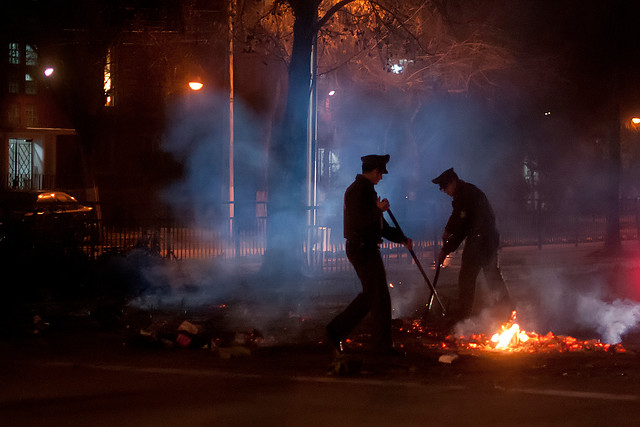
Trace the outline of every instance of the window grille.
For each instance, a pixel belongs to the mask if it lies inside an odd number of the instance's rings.
[[[37,60],[38,56],[36,51],[33,46],[29,45],[25,45],[25,64],[29,66],[33,66],[37,65]]]
[[[33,176],[33,144],[32,140],[16,139],[11,138],[9,141],[9,165],[8,183],[11,188],[18,189],[31,189]]]
[[[9,43],[9,63],[12,64],[20,64],[20,53],[19,44],[17,43]]]

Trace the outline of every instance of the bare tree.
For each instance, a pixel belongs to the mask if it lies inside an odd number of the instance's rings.
[[[456,11],[445,8],[441,2],[424,0],[408,1],[389,0],[385,1],[345,0],[337,1],[305,0],[270,1],[261,12],[251,8],[251,14],[259,24],[247,31],[250,49],[262,48],[282,58],[289,65],[287,101],[270,143],[268,180],[269,190],[268,238],[265,267],[278,277],[291,270],[285,266],[302,265],[304,225],[307,209],[304,196],[305,158],[313,47],[318,39],[319,71],[326,74],[343,67],[356,70],[361,79],[393,86],[408,93],[428,92],[437,86],[453,91],[466,91],[475,86],[491,84],[492,73],[510,65],[507,50],[484,40],[478,26],[467,25],[477,17],[463,15],[461,7]],[[392,79],[390,69],[395,66],[407,66],[401,78]],[[460,24],[457,34],[451,30],[455,23],[448,16],[456,13],[465,24]],[[407,99],[420,99],[416,96]]]

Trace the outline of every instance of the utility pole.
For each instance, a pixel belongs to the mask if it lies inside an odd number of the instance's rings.
[[[317,183],[316,156],[317,134],[317,37],[314,37],[311,59],[311,75],[309,105],[306,158],[307,162],[307,219],[307,258],[310,263],[311,247],[314,239],[315,227],[317,224]]]
[[[234,233],[235,201],[234,176],[234,39],[234,32],[233,23],[236,11],[236,0],[230,0],[229,5],[228,30],[229,32],[228,36],[229,40],[228,49],[229,71],[229,178],[229,227],[228,229],[230,241],[233,241]]]

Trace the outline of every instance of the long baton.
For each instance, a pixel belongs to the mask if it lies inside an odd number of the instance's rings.
[[[439,262],[436,267],[436,270],[434,279],[433,283],[433,287],[436,288],[440,272],[441,266]],[[427,305],[427,310],[429,311],[431,310],[434,298],[434,293],[432,292],[430,296],[429,301]]]
[[[436,299],[442,310],[443,317],[446,313],[445,307],[441,301],[437,292],[435,288],[428,278],[421,264],[412,248],[407,247],[412,257],[419,269],[423,277],[430,288],[432,293],[432,298],[434,295]],[[389,208],[387,211],[396,228],[400,231],[400,232],[404,237],[404,234],[399,224]]]
[[[437,261],[439,260],[436,260],[437,265],[434,279],[433,283],[433,287],[436,288],[442,264]],[[434,294],[432,293],[431,293],[428,304],[427,305],[427,311],[431,310],[434,298]],[[448,244],[448,240],[444,242],[445,246]]]

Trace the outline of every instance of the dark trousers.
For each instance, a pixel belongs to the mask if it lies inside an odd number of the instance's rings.
[[[499,267],[497,249],[488,249],[476,248],[472,245],[468,245],[463,252],[461,266],[458,283],[459,287],[459,309],[458,316],[460,320],[471,316],[475,296],[476,282],[478,274],[482,270],[490,290],[494,292],[498,295],[498,304],[504,305],[508,305],[507,309],[512,309],[513,304],[507,287],[504,280]]]
[[[348,306],[330,322],[327,328],[332,334],[340,339],[346,338],[364,318],[370,312],[373,327],[372,338],[374,349],[382,351],[387,350],[392,346],[391,329],[391,301],[387,285],[385,268],[377,245],[362,245],[347,241],[346,248],[347,257],[353,266],[362,284],[362,290]]]

